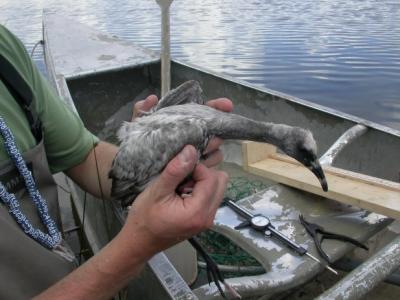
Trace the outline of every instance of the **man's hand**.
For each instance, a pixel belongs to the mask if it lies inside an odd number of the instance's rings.
[[[223,156],[219,148],[223,142],[220,138],[214,138],[210,140],[204,153],[205,159],[201,162],[208,167],[213,167],[219,164],[223,160]],[[142,112],[147,112],[158,103],[158,99],[156,95],[149,95],[146,99],[136,102],[133,111],[132,122],[136,117],[140,117]],[[218,98],[208,101],[206,104],[211,107],[226,112],[230,112],[233,110],[233,106],[232,101],[226,98]]]
[[[197,154],[194,146],[188,145],[169,163],[157,179],[142,193],[135,199],[123,230],[133,231],[132,236],[137,235],[137,231],[141,233],[141,242],[150,254],[154,254],[194,235],[208,228],[212,225],[217,210],[222,200],[228,179],[227,175],[223,172],[208,168],[202,164],[197,164]],[[194,184],[191,196],[183,198],[176,194],[176,187],[191,173]]]

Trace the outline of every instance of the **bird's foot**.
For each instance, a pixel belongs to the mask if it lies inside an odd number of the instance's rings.
[[[230,285],[226,282],[223,276],[220,272],[219,268],[215,261],[210,258],[211,259],[205,259],[206,263],[207,277],[209,284],[210,285],[212,281],[214,282],[223,298],[226,299],[241,299],[241,297],[239,293]],[[227,297],[222,288],[220,284],[220,282],[224,285],[225,289],[229,293],[229,297]]]
[[[223,275],[222,275],[216,262],[212,259],[195,238],[190,238],[189,241],[192,245],[200,254],[203,258],[206,264],[206,268],[207,278],[209,283],[214,282],[218,289],[221,295],[225,299],[241,299],[240,294],[231,286],[225,281]],[[225,294],[223,289],[220,284],[221,282],[229,293],[230,297],[228,298]]]

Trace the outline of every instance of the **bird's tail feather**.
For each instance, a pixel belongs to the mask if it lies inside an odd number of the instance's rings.
[[[154,110],[155,111],[169,106],[185,104],[189,103],[204,104],[204,99],[203,95],[202,90],[199,83],[195,80],[187,81],[176,88],[168,92],[160,101]]]

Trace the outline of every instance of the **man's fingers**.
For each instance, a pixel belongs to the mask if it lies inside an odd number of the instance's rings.
[[[217,188],[214,194],[214,199],[210,204],[209,209],[210,207],[210,216],[212,220],[214,219],[216,211],[220,205],[223,199],[224,194],[229,180],[228,174],[222,171],[218,171],[217,173],[218,183]]]
[[[191,178],[190,180],[186,179],[185,179],[184,183],[180,184],[178,188],[177,189],[178,194],[181,193],[187,193],[188,190],[192,191],[193,187],[195,184],[195,183]]]
[[[206,166],[210,168],[210,167],[214,167],[218,165],[223,159],[223,155],[221,151],[220,150],[216,150],[208,154],[206,154],[203,158],[202,163]]]
[[[143,106],[141,110],[144,111],[148,111],[156,105],[157,105],[158,101],[158,97],[155,95],[149,95],[144,101]]]
[[[226,98],[217,98],[219,99],[214,99],[207,102],[206,104],[209,106],[222,111],[227,112],[232,112],[233,108],[233,105],[231,100]]]
[[[137,117],[141,115],[140,111],[148,111],[152,108],[157,105],[158,101],[158,97],[155,95],[150,95],[144,100],[138,101],[134,106],[134,108],[132,120]],[[226,98],[219,98],[208,101],[206,104],[209,106],[222,111],[227,112],[231,112],[233,109],[233,105],[231,100]]]
[[[137,117],[140,117],[142,111],[148,111],[153,107],[157,105],[158,101],[158,97],[155,95],[149,95],[146,99],[139,101],[135,103],[133,112],[132,121]]]
[[[211,139],[207,145],[205,152],[204,150],[204,155],[208,155],[206,154],[213,152],[219,148],[223,143],[223,140],[217,137],[215,137]]]
[[[191,145],[186,145],[183,149],[176,157],[169,162],[163,171],[158,178],[156,182],[156,191],[163,194],[167,194],[175,191],[178,186],[193,170],[197,162],[198,158],[196,149]]]
[[[223,172],[207,168],[206,166],[201,163],[197,165],[192,174],[192,178],[196,183],[193,189],[192,195],[196,200],[196,204],[203,205],[206,203],[213,202],[215,197],[221,195],[219,194],[225,190],[227,180],[225,180],[226,174]],[[218,179],[220,175],[222,178],[222,180]],[[216,194],[217,190],[219,192]]]
[[[198,164],[195,169],[192,175],[193,179],[197,182],[192,191],[192,197],[185,198],[185,203],[191,206],[194,211],[198,211],[197,216],[207,228],[212,225],[216,211],[222,201],[228,180],[228,176],[225,172],[217,171],[208,168],[201,164]]]

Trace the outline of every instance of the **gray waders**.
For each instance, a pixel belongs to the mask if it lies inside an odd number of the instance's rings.
[[[46,289],[64,277],[76,267],[76,263],[65,259],[60,255],[46,248],[28,236],[24,232],[9,213],[7,206],[0,201],[0,299],[29,299]],[[32,172],[37,186],[41,194],[47,203],[50,215],[57,224],[59,230],[61,228],[57,194],[57,187],[50,172],[43,142],[40,121],[36,118],[35,113],[30,110],[33,99],[33,94],[29,87],[15,69],[0,55],[0,78],[23,109],[30,123],[32,132],[38,142],[36,146],[23,154],[25,161]],[[0,180],[6,188],[9,193],[14,193],[21,206],[22,211],[35,228],[48,232],[38,214],[37,209],[25,188],[24,181],[11,161],[0,163]]]

